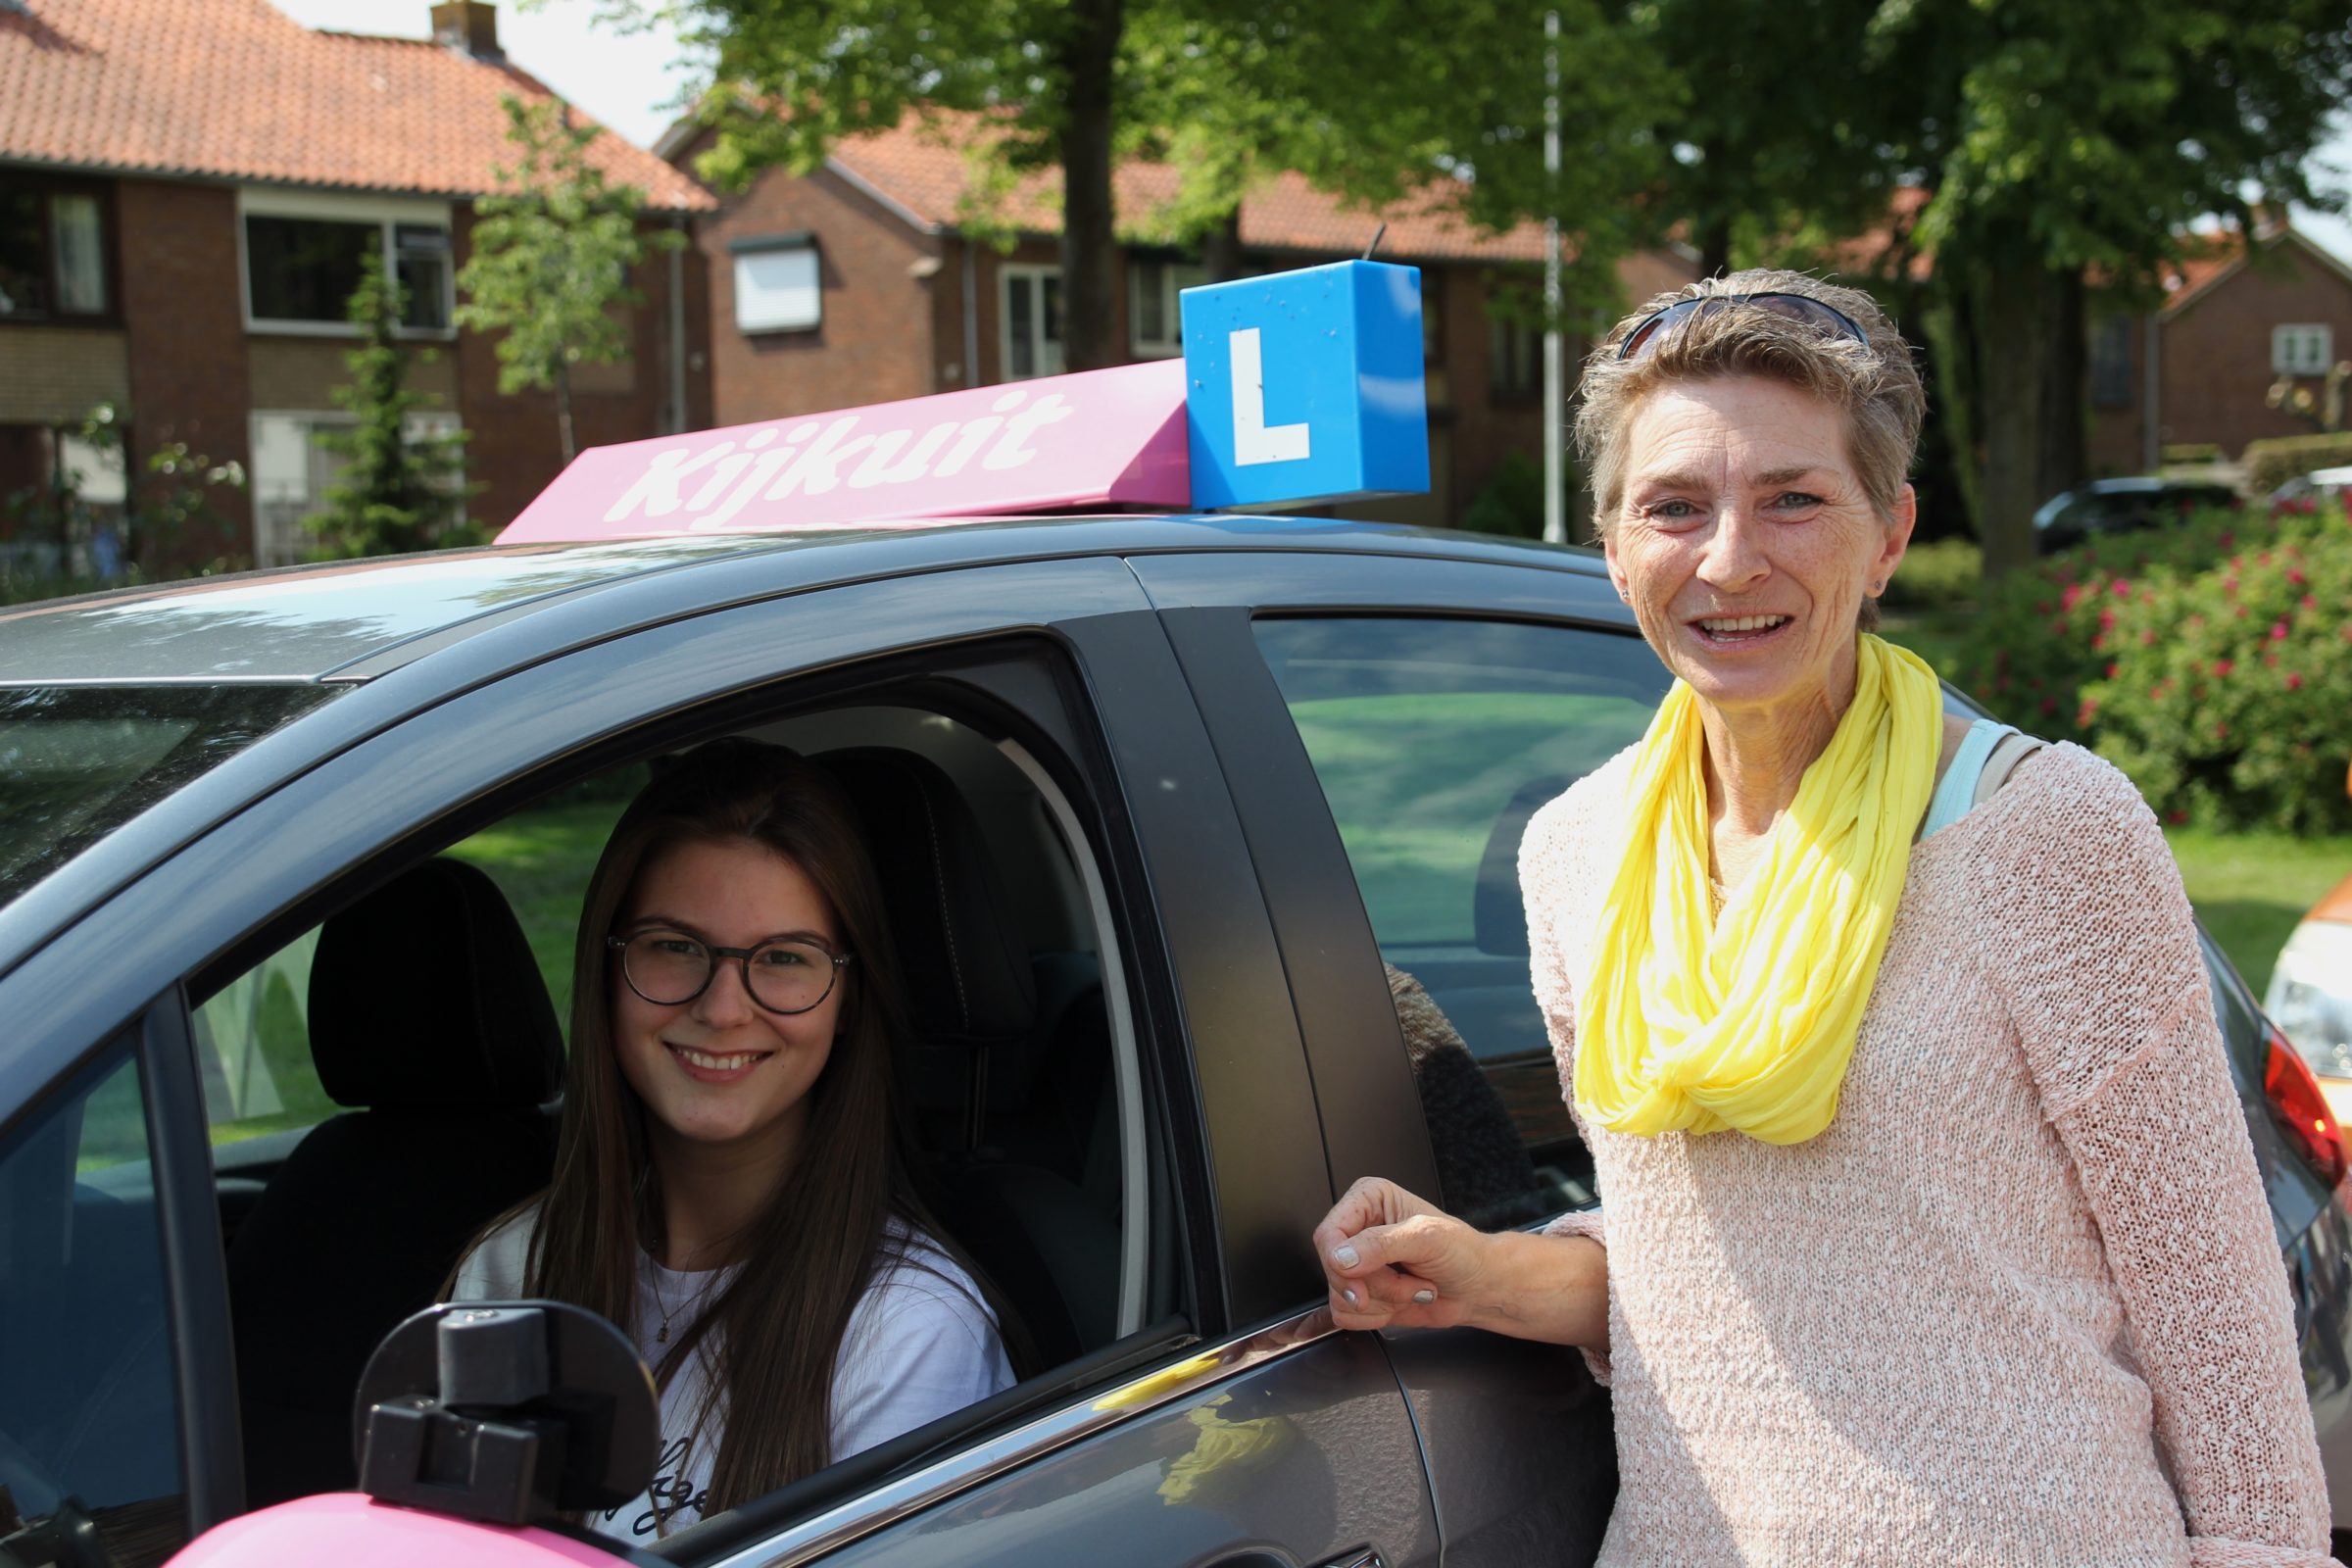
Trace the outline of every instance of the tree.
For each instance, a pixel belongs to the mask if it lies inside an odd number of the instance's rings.
[[[501,190],[476,200],[471,254],[457,282],[465,301],[456,315],[460,326],[499,333],[500,392],[554,388],[564,461],[576,455],[569,373],[574,366],[616,364],[628,356],[629,340],[622,309],[644,302],[628,282],[629,272],[650,250],[677,248],[686,242],[675,231],[646,232],[637,224],[645,196],[635,187],[612,184],[586,155],[601,127],[571,123],[568,106],[554,97],[525,103],[511,95],[503,101],[519,163],[498,171]]]
[[[1368,0],[1345,8],[1297,0],[635,0],[669,15],[714,58],[716,82],[702,111],[718,134],[700,169],[720,183],[740,184],[764,166],[810,172],[838,140],[889,127],[926,107],[985,116],[984,163],[997,179],[1054,165],[1060,168],[1063,363],[1075,370],[1118,362],[1112,283],[1118,223],[1142,236],[1202,246],[1219,271],[1233,263],[1239,203],[1254,181],[1284,168],[1367,204],[1427,187],[1493,223],[1556,210],[1595,262],[1616,250],[1646,152],[1621,128],[1632,107],[1661,82],[1646,57],[1610,27],[1597,0],[1562,0],[1570,162],[1558,182],[1542,177],[1542,16],[1505,0]],[[1121,154],[1167,156],[1186,175],[1177,202],[1163,215],[1113,213],[1111,171]]]
[[[344,357],[349,379],[329,394],[338,407],[355,416],[353,428],[318,434],[318,444],[344,460],[340,472],[325,492],[323,510],[302,519],[328,559],[396,553],[481,541],[483,532],[465,518],[466,486],[462,479],[463,435],[419,435],[411,429],[411,416],[432,405],[430,397],[406,387],[407,354],[397,337],[406,292],[376,256],[369,257],[346,311],[361,339]]]
[[[1914,238],[1935,261],[1929,291],[1944,403],[1973,446],[1980,533],[1991,575],[2032,560],[2031,514],[2039,500],[2080,480],[2086,466],[2084,312],[2086,283],[2153,299],[2162,269],[2197,243],[2189,225],[2214,214],[2232,217],[2249,232],[2252,204],[2316,201],[2303,166],[2352,83],[2352,17],[2342,0],[1880,0],[1775,10],[1761,72],[1726,70],[1713,41],[1739,38],[1747,0],[1660,0],[1660,48],[1685,39],[1706,73],[1690,80],[1700,126],[1721,125],[1731,158],[1756,172],[1746,198],[1782,239],[1809,223],[1815,233],[1849,235],[1887,217],[1855,213],[1856,189],[1880,203],[1901,181],[1932,192]],[[1672,183],[1669,204],[1702,230],[1740,181],[1730,173],[1710,186],[1686,177]]]

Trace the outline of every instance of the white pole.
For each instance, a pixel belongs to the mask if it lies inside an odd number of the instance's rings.
[[[1544,296],[1545,318],[1543,353],[1544,408],[1544,540],[1556,543],[1567,543],[1563,466],[1564,409],[1562,339],[1557,327],[1561,301],[1559,227],[1556,207],[1557,177],[1560,168],[1558,15],[1554,10],[1545,16],[1545,163],[1548,210],[1545,220]]]

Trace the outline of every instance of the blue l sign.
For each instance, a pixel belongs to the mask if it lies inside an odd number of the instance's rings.
[[[1418,270],[1396,265],[1352,261],[1187,290],[1181,296],[1193,504],[1203,510],[1241,505],[1306,504],[1376,494],[1428,491],[1428,446]]]

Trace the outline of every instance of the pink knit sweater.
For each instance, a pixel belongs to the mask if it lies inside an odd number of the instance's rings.
[[[1609,1355],[1622,1487],[1599,1561],[1628,1568],[1935,1564],[2324,1568],[2329,1536],[2326,1489],[2300,1379],[2281,1258],[2217,1029],[2180,879],[2152,816],[2127,779],[2085,751],[2063,745],[2031,758],[1995,798],[1914,848],[1906,888],[1834,1124],[1811,1142],[1777,1148],[1732,1133],[1637,1138],[1587,1129],[1607,1216],[1573,1216],[1554,1229],[1602,1237],[1609,1250]],[[1576,987],[1621,839],[1629,751],[1539,812],[1521,849],[1536,987],[1566,1087],[1572,1083]]]

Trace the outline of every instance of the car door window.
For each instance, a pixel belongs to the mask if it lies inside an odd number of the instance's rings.
[[[1631,636],[1561,626],[1497,621],[1330,617],[1259,619],[1254,629],[1331,807],[1386,964],[1417,1076],[1448,1207],[1484,1224],[1515,1223],[1588,1200],[1591,1165],[1566,1111],[1529,977],[1527,937],[1517,878],[1517,845],[1534,810],[1642,735],[1669,679],[1646,646]],[[1491,1107],[1498,1098],[1521,1151],[1497,1147]],[[1465,1048],[1484,1091],[1447,1069]]]
[[[186,1540],[184,1485],[176,1437],[179,1429],[164,1265],[142,1091],[136,1060],[124,1052],[66,1090],[0,1145],[0,1561],[48,1562],[43,1546],[66,1540],[86,1520],[116,1564],[159,1563]]]

